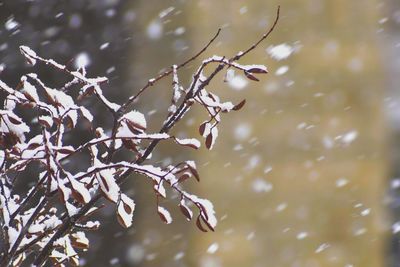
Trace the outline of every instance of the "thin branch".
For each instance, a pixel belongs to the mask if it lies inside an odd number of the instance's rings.
[[[150,79],[149,80],[147,84],[145,86],[141,88],[137,94],[129,98],[127,102],[121,106],[120,111],[124,112],[128,107],[130,105],[149,87],[152,86],[158,81],[165,77],[169,76],[173,71],[173,67],[170,68],[170,69],[166,71],[154,78]],[[216,39],[219,35],[221,31],[220,27],[217,32],[214,36],[200,51],[190,58],[176,67],[177,70],[183,67],[189,63],[189,62],[193,61],[197,58],[208,49],[208,48]]]
[[[240,52],[232,58],[231,59],[230,61],[236,61],[238,60],[247,54],[254,49],[270,35],[274,30],[279,20],[280,16],[280,6],[278,6],[277,9],[276,16],[273,24],[267,32],[255,43],[250,47],[243,52]]]

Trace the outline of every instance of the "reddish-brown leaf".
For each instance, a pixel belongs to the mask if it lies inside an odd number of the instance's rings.
[[[246,99],[243,100],[239,103],[235,105],[232,109],[233,110],[237,111],[241,109],[245,104],[246,103]]]
[[[68,155],[74,152],[74,150],[66,148],[61,148],[57,150],[59,153]]]
[[[208,219],[205,219],[202,215],[201,218],[203,221],[207,226],[210,230],[214,232],[216,230],[209,224]]]
[[[206,208],[199,202],[196,203],[200,209],[201,213],[201,215],[206,219],[204,220],[208,220],[208,216]]]
[[[206,126],[208,122],[203,122],[199,127],[199,131],[200,135],[202,135],[203,136]]]
[[[72,246],[79,249],[88,249],[89,247],[89,245],[85,243],[78,241],[80,240],[72,239],[71,242]]]
[[[25,92],[23,92],[24,96],[30,101],[32,102],[36,102],[37,101],[33,98],[35,97],[32,97],[29,93]]]
[[[247,78],[254,81],[259,81],[259,79],[255,77],[255,76],[250,73],[245,71],[244,73]]]
[[[10,116],[8,116],[8,118],[10,121],[12,123],[16,125],[18,125],[22,123],[21,121]]]
[[[128,228],[129,226],[125,224],[125,223],[120,214],[118,212],[117,214],[117,220],[119,224],[125,228]]]
[[[200,177],[197,170],[191,166],[190,165],[188,166],[192,174],[193,174],[197,181],[200,181]]]
[[[123,203],[123,207],[126,212],[130,214],[133,212],[133,211],[129,205],[127,205],[124,201]]]
[[[188,179],[189,177],[190,179],[190,175],[186,173],[185,173],[179,177],[178,182],[180,183]]]
[[[158,214],[161,219],[164,223],[168,224],[171,222],[169,221],[168,220],[162,212],[158,211]]]
[[[209,135],[207,135],[206,139],[205,144],[208,150],[209,149],[210,149],[212,145],[213,137],[211,132]]]
[[[267,71],[266,70],[261,68],[255,68],[257,67],[249,69],[248,68],[247,72],[251,73],[255,73],[264,74],[269,72]]]
[[[186,206],[180,204],[179,206],[181,211],[183,214],[187,219],[189,222],[192,218],[192,214],[188,209]]]
[[[65,117],[66,122],[66,126],[70,129],[73,129],[74,125],[73,127],[73,122],[71,118],[68,116]]]
[[[33,150],[39,147],[41,145],[38,143],[31,143],[28,147],[27,149],[32,150]]]
[[[39,118],[38,120],[39,124],[47,128],[50,128],[52,126],[45,120],[43,120]]]
[[[141,133],[147,129],[141,125],[140,124],[130,120],[127,119],[125,120],[128,127],[130,129],[132,133],[137,134]]]
[[[203,232],[208,232],[203,226],[201,222],[200,215],[199,215],[196,220],[196,226]]]
[[[86,201],[85,203],[84,198],[81,194],[81,193],[76,190],[75,191],[72,187],[71,191],[73,198],[78,202],[82,204],[86,204]]]
[[[128,149],[133,151],[138,152],[137,147],[136,149],[136,145],[132,140],[126,139],[122,139],[122,142],[124,146]]]

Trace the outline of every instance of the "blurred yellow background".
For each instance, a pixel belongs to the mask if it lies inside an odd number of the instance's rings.
[[[128,256],[132,266],[269,267],[375,267],[388,266],[391,237],[391,215],[384,201],[391,172],[390,157],[388,148],[390,132],[385,115],[384,105],[386,82],[381,40],[379,34],[386,26],[388,3],[379,1],[313,0],[250,1],[203,0],[199,1],[138,1],[133,4],[137,15],[135,25],[143,37],[132,54],[133,72],[140,85],[157,70],[183,60],[202,48],[220,26],[223,33],[203,57],[217,55],[231,56],[252,44],[269,28],[274,19],[277,6],[281,4],[281,15],[277,28],[269,38],[241,62],[251,64],[266,64],[270,72],[257,83],[239,78],[240,86],[235,87],[223,82],[223,76],[218,76],[208,88],[224,99],[237,102],[245,98],[248,104],[239,112],[223,115],[218,142],[212,152],[202,149],[198,152],[174,151],[165,146],[163,155],[177,154],[172,159],[191,157],[199,163],[202,180],[200,184],[191,183],[189,189],[213,201],[220,221],[215,233],[201,233],[193,223],[188,224],[178,212],[174,212],[175,223],[166,227],[155,220],[154,204],[151,200],[137,218],[133,248]],[[200,108],[195,108],[174,133],[198,137],[198,126],[207,116]],[[168,81],[148,94],[148,99],[156,98],[155,104],[143,105],[145,111],[164,106],[171,93]],[[267,54],[267,48],[285,43],[292,49],[293,54],[288,59],[276,60]],[[187,85],[199,61],[180,73],[183,83]],[[171,12],[163,18],[159,13],[169,8]],[[149,194],[144,193],[139,196],[145,201]],[[138,248],[142,249],[142,254],[136,255]]]

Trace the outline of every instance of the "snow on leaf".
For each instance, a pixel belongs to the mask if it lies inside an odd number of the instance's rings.
[[[21,52],[25,57],[30,65],[35,65],[36,63],[36,59],[37,55],[36,54],[32,49],[27,46],[21,46],[19,47]]]
[[[154,188],[154,189],[158,194],[164,198],[166,198],[166,191],[163,185],[163,181],[162,180],[157,184],[155,184],[153,188]]]
[[[76,215],[79,211],[79,209],[75,206],[67,201],[65,202],[65,206],[67,210],[68,214],[70,217]]]
[[[179,206],[182,213],[186,218],[189,222],[191,220],[193,216],[193,212],[191,210],[186,204],[184,200],[185,199],[182,199]]]
[[[97,181],[99,182],[100,186],[101,189],[107,198],[111,201],[115,203],[117,203],[119,197],[120,189],[118,185],[115,180],[113,173],[110,169],[106,169],[99,172],[99,175],[96,175]]]
[[[26,76],[23,76],[21,79],[21,80],[23,83],[23,87],[22,91],[27,98],[31,101],[35,102],[39,102],[40,101],[37,92],[36,88],[30,83],[26,80]]]
[[[122,119],[126,121],[129,128],[132,129],[142,132],[147,129],[147,123],[145,118],[143,114],[137,111],[131,111],[123,116]]]
[[[71,184],[72,190],[72,194],[73,196],[78,202],[83,203],[85,204],[89,202],[91,198],[88,190],[85,186],[85,185],[78,181],[74,179],[75,178],[71,175],[68,176],[70,177],[68,177]]]
[[[81,105],[80,110],[81,112],[83,117],[84,117],[90,122],[94,121],[93,120],[93,116],[90,111],[86,108],[82,106]]]
[[[0,170],[2,168],[5,160],[5,152],[2,150],[0,150]]]
[[[76,232],[71,235],[71,242],[72,246],[81,249],[88,249],[89,247],[89,241],[84,232],[80,231],[78,232]]]
[[[170,224],[172,222],[172,218],[169,212],[164,208],[160,206],[158,206],[158,213],[162,221],[166,223],[166,224]]]
[[[190,194],[186,192],[184,192],[184,197],[189,200],[196,204],[199,208],[201,212],[200,214],[202,218],[207,225],[213,231],[217,224],[217,221],[213,205],[209,200],[200,198],[198,196]]]
[[[200,177],[198,173],[196,163],[193,161],[187,161],[185,162],[189,168],[191,172],[195,177],[197,181],[200,181]]]
[[[135,209],[135,204],[133,200],[126,195],[125,194],[121,194],[121,198],[118,204],[117,213],[117,218],[119,223],[126,228],[130,227],[132,224],[133,213]]]
[[[198,140],[194,138],[186,139],[181,139],[175,138],[175,141],[179,144],[181,145],[190,147],[196,149],[200,148],[201,144]]]
[[[49,116],[44,115],[40,115],[42,116],[39,116],[38,121],[40,124],[48,128],[51,128],[53,125],[53,118]]]
[[[213,147],[218,136],[218,128],[215,126],[213,126],[210,131],[206,138],[206,145],[207,149],[211,150]]]
[[[244,65],[243,67],[246,72],[253,73],[258,73],[262,74],[264,73],[268,73],[267,67],[264,65],[258,65],[252,64],[254,65]]]

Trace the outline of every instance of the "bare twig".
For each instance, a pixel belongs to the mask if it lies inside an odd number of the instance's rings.
[[[170,69],[162,73],[156,77],[149,80],[147,84],[139,90],[137,94],[129,98],[127,102],[123,105],[121,107],[120,111],[125,111],[128,107],[130,105],[149,87],[152,86],[157,82],[163,78],[169,76],[173,71],[173,67],[170,68]],[[209,46],[214,42],[219,35],[222,29],[218,29],[217,33],[214,36],[200,51],[190,58],[176,67],[176,70],[180,69],[185,66],[192,61],[193,61],[206,51]]]

